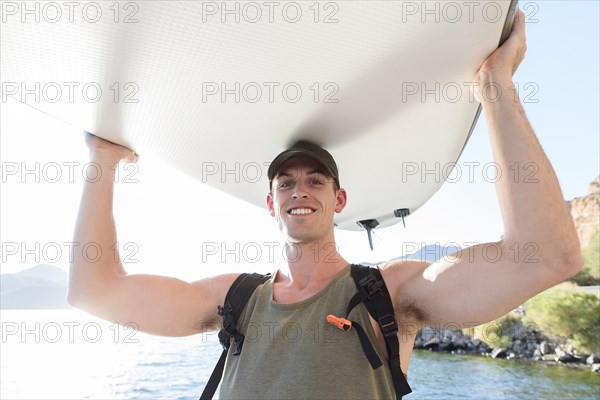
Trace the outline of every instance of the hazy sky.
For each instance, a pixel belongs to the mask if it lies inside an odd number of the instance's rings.
[[[136,184],[118,182],[115,194],[115,216],[122,256],[127,257],[125,268],[130,272],[145,272],[176,276],[190,280],[225,271],[272,271],[281,260],[282,248],[275,223],[265,210],[236,200],[187,177],[148,155],[141,155]],[[589,184],[599,172],[599,10],[597,1],[541,1],[520,3],[527,15],[528,52],[514,79],[522,89],[522,98],[527,97],[524,107],[559,179],[566,200],[586,194]],[[9,99],[1,104],[1,141],[2,177],[1,206],[2,273],[13,273],[38,263],[48,263],[68,268],[68,245],[71,240],[82,187],[81,178],[70,182],[67,175],[54,184],[28,174],[24,180],[18,175],[7,174],[13,169],[40,164],[72,162],[74,174],[80,177],[88,156],[81,131]],[[375,251],[369,251],[365,232],[336,232],[341,254],[351,261],[379,261],[413,251],[424,243],[459,244],[497,240],[502,233],[502,224],[493,182],[486,181],[481,169],[476,169],[472,180],[465,176],[456,183],[445,183],[428,203],[408,218],[406,230],[401,224],[376,231]],[[482,116],[459,162],[477,162],[482,166],[492,161],[491,152],[485,121]]]

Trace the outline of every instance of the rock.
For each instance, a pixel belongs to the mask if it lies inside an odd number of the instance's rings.
[[[488,344],[484,342],[480,342],[480,343],[478,347],[480,352],[490,352],[492,349]]]
[[[438,350],[440,344],[440,340],[439,337],[434,337],[422,344],[424,349],[434,350]]]
[[[526,347],[527,351],[538,351],[539,347],[539,345],[533,341],[529,341],[529,339],[526,343]]]
[[[482,342],[480,342],[482,341],[478,339],[474,339],[472,342],[475,347],[479,347]]]
[[[442,341],[438,346],[438,351],[451,351],[455,349],[451,341]]]
[[[527,343],[533,343],[537,344],[540,342],[537,340],[537,336],[535,332],[530,331],[529,330],[528,335],[525,340],[526,340]]]
[[[428,327],[421,329],[421,339],[423,342],[427,342],[437,337],[438,336],[436,332],[433,328]]]
[[[442,340],[446,340],[450,338],[451,338],[451,333],[449,333],[448,329],[439,328],[436,330],[437,334],[436,335]]]
[[[559,348],[558,347],[555,351],[556,355],[556,361],[559,361],[564,363],[577,361],[573,354],[566,352]]]
[[[527,348],[525,342],[524,344],[521,340],[517,340],[513,342],[512,350],[516,353],[519,354],[523,353],[526,349]]]
[[[598,364],[593,364],[591,367],[591,371],[594,372],[600,372],[600,363],[596,363]]]
[[[589,187],[588,190],[588,195],[596,194],[600,195],[600,176],[598,176],[591,182]]]
[[[593,236],[598,229],[598,220],[600,213],[600,175],[591,183],[588,191],[588,195],[573,200],[566,203],[569,209],[579,238],[582,249],[589,245]]]
[[[542,355],[550,354],[554,352],[554,349],[552,345],[548,342],[544,340],[540,343],[539,348]]]
[[[506,358],[508,360],[516,358],[516,354],[512,351],[509,350],[507,353]]]
[[[507,349],[503,347],[499,348],[496,348],[492,351],[491,356],[493,358],[506,357],[507,355]]]
[[[522,320],[518,320],[508,329],[507,336],[510,338],[514,341],[517,340],[523,340],[528,336],[529,332],[529,331],[526,326],[524,326]]]
[[[577,354],[573,354],[573,358],[574,358],[573,362],[584,364],[586,363],[586,357],[582,355]]]
[[[597,355],[593,353],[586,359],[586,363],[591,365],[594,364],[600,364],[600,357]]]
[[[540,331],[536,331],[535,334],[535,341],[538,343],[540,343],[547,340],[546,336]]]
[[[462,332],[458,331],[453,331],[447,330],[449,331],[444,332],[444,336],[445,340],[446,338],[453,343],[461,339],[463,336]]]

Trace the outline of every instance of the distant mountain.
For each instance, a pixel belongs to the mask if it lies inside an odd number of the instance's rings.
[[[413,259],[430,262],[435,262],[441,259],[461,250],[460,246],[441,246],[437,243],[433,244],[428,244],[418,250],[417,252],[410,254],[398,257],[395,259]]]
[[[363,262],[359,264],[374,266],[381,264],[385,262],[407,259],[418,260],[430,262],[435,262],[456,252],[461,250],[461,248],[457,246],[442,246],[437,243],[433,244],[428,244],[422,247],[414,253],[399,256],[390,260],[374,263]]]
[[[45,264],[39,264],[35,266],[24,270],[14,275],[18,275],[19,277],[28,278],[40,279],[53,282],[60,283],[64,283],[68,282],[68,274],[60,268],[51,265]]]
[[[40,264],[14,274],[0,274],[0,309],[59,309],[70,308],[66,300],[67,296],[68,274],[61,269],[51,265]]]

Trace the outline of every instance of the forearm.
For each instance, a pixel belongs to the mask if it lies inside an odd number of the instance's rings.
[[[507,246],[516,245],[522,249],[528,243],[532,243],[538,250],[537,252],[544,261],[560,264],[578,264],[580,258],[579,242],[572,219],[566,206],[557,178],[549,161],[540,145],[534,132],[526,116],[510,78],[496,78],[491,74],[482,77],[483,82],[501,88],[501,95],[494,101],[483,101],[483,106],[492,145],[494,161],[498,164],[501,175],[495,184],[505,228],[504,240]]]
[[[110,155],[99,152],[92,152],[90,159],[91,163],[95,163],[101,175],[99,180],[94,177],[85,181],[74,232],[74,242],[78,244],[76,249],[73,253],[70,268],[69,291],[69,300],[81,300],[84,296],[89,299],[96,294],[98,290],[105,286],[113,279],[125,273],[118,255],[116,227],[113,216],[113,199],[115,170],[118,166],[118,161]]]

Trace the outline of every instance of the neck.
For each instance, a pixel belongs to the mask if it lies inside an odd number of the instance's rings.
[[[339,254],[334,240],[322,240],[309,242],[289,243],[286,248],[287,269],[281,269],[277,275],[276,281],[283,283],[293,289],[303,290],[311,286],[319,286],[329,281],[349,263]]]

